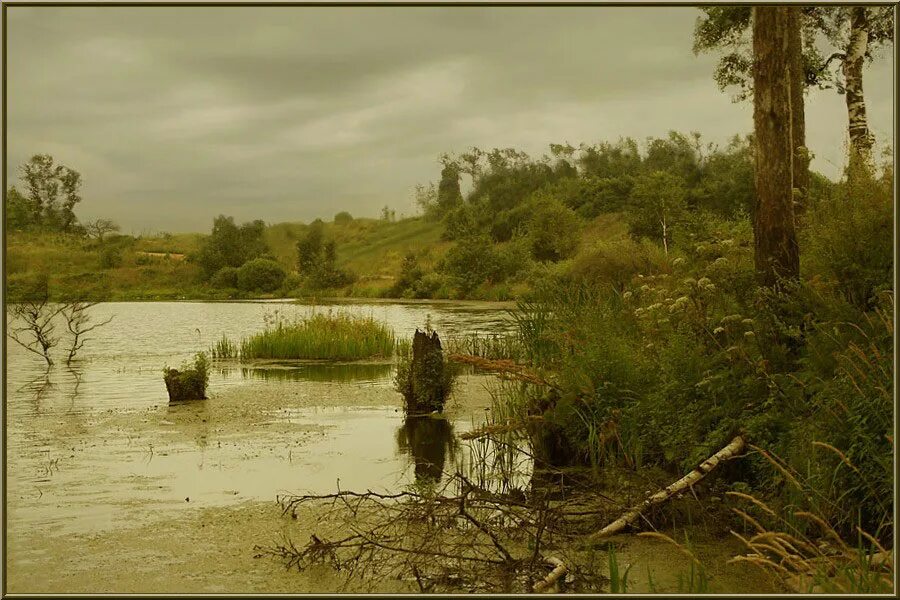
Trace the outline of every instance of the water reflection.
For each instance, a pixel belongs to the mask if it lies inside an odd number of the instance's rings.
[[[453,452],[455,448],[455,441],[452,427],[449,421],[442,417],[427,416],[406,416],[403,425],[397,432],[397,441],[400,452],[408,454],[413,461],[415,480],[417,484],[433,484],[439,482],[443,474],[448,452]]]
[[[244,379],[278,380],[324,382],[354,383],[383,381],[390,379],[393,365],[389,363],[310,363],[306,364],[278,365],[269,365],[262,367],[241,367],[241,373]]]

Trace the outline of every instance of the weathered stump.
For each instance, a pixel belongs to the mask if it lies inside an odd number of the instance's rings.
[[[166,369],[164,372],[164,380],[170,401],[197,400],[206,399],[205,392],[205,387],[206,383],[203,377],[194,370],[190,370],[180,371],[176,369]]]
[[[408,373],[402,393],[406,403],[406,413],[411,414],[441,411],[450,392],[452,384],[451,367],[445,363],[440,340],[437,332],[432,332],[430,335],[417,329],[414,335],[412,347],[412,355]]]

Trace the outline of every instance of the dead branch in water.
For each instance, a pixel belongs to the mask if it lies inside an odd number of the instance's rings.
[[[546,387],[556,388],[556,385],[527,367],[512,360],[506,359],[493,360],[471,355],[457,354],[448,354],[448,360],[461,364],[469,365],[481,370],[489,371],[495,373],[499,378],[525,382]]]
[[[564,573],[546,575],[544,553],[548,548],[561,557],[573,538],[567,531],[565,503],[551,507],[545,495],[533,494],[529,497],[497,493],[479,486],[457,472],[439,486],[414,488],[396,493],[338,491],[330,494],[291,495],[278,498],[284,514],[305,523],[300,514],[306,508],[310,509],[315,529],[303,546],[288,540],[270,547],[256,547],[257,556],[276,556],[289,567],[303,570],[315,564],[325,564],[344,574],[345,588],[353,581],[365,586],[377,581],[401,579],[420,591],[531,591],[535,582],[556,582]],[[600,590],[602,575],[585,573],[577,580],[590,591]],[[560,557],[551,560],[566,564]]]
[[[568,567],[563,561],[555,557],[548,557],[546,560],[547,563],[553,565],[554,569],[542,580],[536,583],[533,587],[533,591],[538,593],[542,592],[550,587],[558,580],[568,572]]]
[[[692,487],[718,466],[724,462],[738,455],[745,447],[745,442],[742,436],[736,436],[730,443],[707,459],[696,468],[677,481],[647,498],[642,502],[626,511],[623,515],[588,538],[588,543],[594,543],[619,532],[635,522],[647,509],[662,503]]]
[[[470,440],[495,435],[520,431],[526,428],[528,423],[524,421],[519,421],[510,419],[503,423],[498,423],[486,425],[465,433],[460,434],[459,438],[463,440]],[[529,415],[527,418],[529,422],[536,422],[544,420],[541,415]]]

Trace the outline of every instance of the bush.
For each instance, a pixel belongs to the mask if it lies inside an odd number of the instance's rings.
[[[100,267],[104,269],[116,268],[122,264],[122,256],[120,251],[117,247],[109,246],[103,249],[100,254]]]
[[[595,249],[580,255],[574,259],[570,272],[574,281],[590,284],[607,285],[620,292],[624,291],[626,286],[637,274],[650,274],[654,272],[656,265],[646,244],[630,239],[623,239],[600,243]]]
[[[259,258],[244,263],[236,272],[238,288],[245,291],[252,291],[273,292],[281,286],[286,276],[286,270],[277,262],[269,259]]]
[[[335,215],[333,220],[335,224],[345,225],[353,222],[353,217],[349,212],[345,211],[341,211]]]
[[[893,216],[892,197],[874,183],[858,186],[854,195],[844,193],[833,199],[816,202],[809,212],[809,224],[802,258],[811,271],[832,280],[840,292],[857,307],[866,308],[871,307],[877,292],[893,288]]]
[[[213,275],[210,281],[211,285],[216,288],[238,288],[238,269],[233,267],[223,267]]]
[[[580,221],[572,210],[556,200],[541,200],[534,205],[532,215],[527,224],[528,234],[531,241],[532,254],[536,260],[556,262],[572,256],[578,248],[580,233]]]
[[[476,237],[460,240],[448,251],[443,261],[442,267],[462,294],[466,295],[486,281],[493,283],[500,279],[502,275],[502,265],[494,245],[486,235],[481,235]]]

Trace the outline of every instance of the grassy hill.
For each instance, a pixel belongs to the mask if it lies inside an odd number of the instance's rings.
[[[7,238],[7,261],[8,291],[13,299],[37,273],[47,273],[53,296],[71,295],[103,300],[220,299],[232,298],[234,294],[203,283],[201,269],[192,260],[207,235],[199,233],[168,234],[157,237],[112,236],[101,242],[63,234],[10,232]],[[339,290],[324,290],[324,294],[363,297],[387,297],[401,270],[404,257],[412,251],[424,272],[432,272],[454,243],[440,239],[444,225],[417,217],[392,222],[363,218],[342,222],[326,222],[324,228],[326,238],[336,241],[338,265],[356,275],[355,284]],[[627,239],[627,227],[619,214],[604,214],[583,225],[579,253],[564,263],[536,265],[538,273],[564,270],[584,263],[610,244]],[[296,272],[296,242],[305,235],[309,225],[302,223],[278,223],[266,226],[265,239],[272,255],[291,273]],[[470,293],[469,297],[484,299],[510,299],[529,289],[534,272],[502,285],[484,285]],[[291,296],[296,290],[284,289],[273,296]],[[452,294],[445,287],[434,297],[448,297]]]

